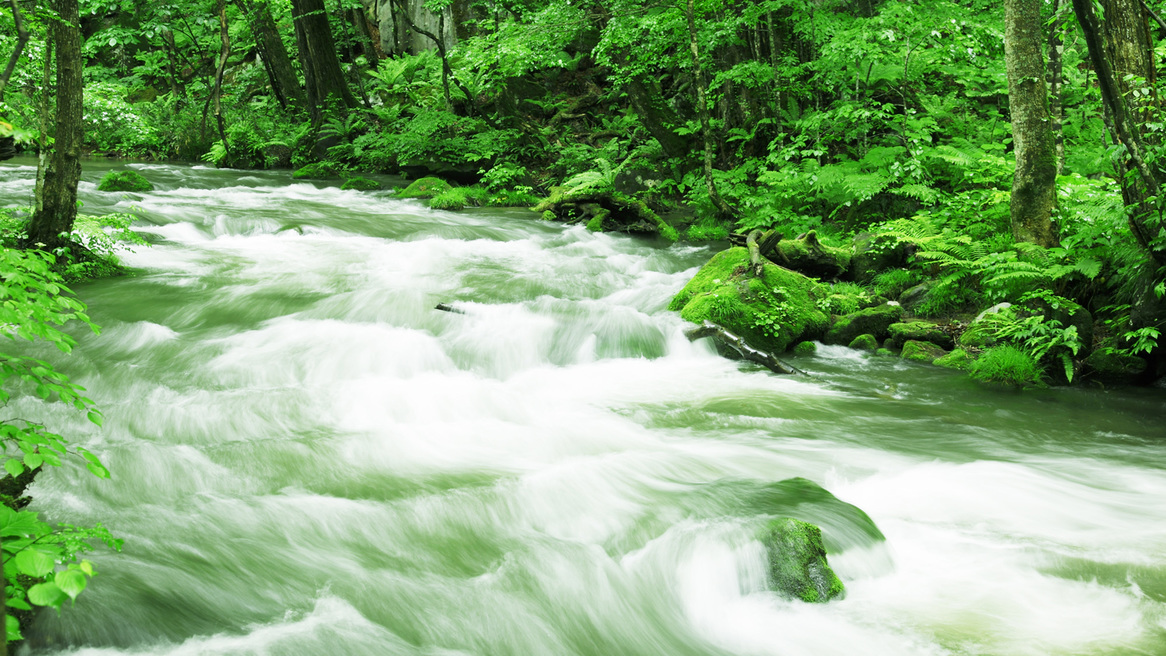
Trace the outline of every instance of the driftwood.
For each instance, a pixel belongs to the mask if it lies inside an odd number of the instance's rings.
[[[440,303],[434,307],[435,309],[446,312],[457,314],[467,314],[464,310],[454,307],[452,305],[444,303]]]
[[[774,354],[756,349],[747,344],[742,338],[730,332],[718,325],[706,320],[700,326],[686,331],[685,335],[690,341],[711,336],[720,344],[732,349],[743,359],[763,365],[775,373],[782,374],[804,374],[806,373],[780,361]]]

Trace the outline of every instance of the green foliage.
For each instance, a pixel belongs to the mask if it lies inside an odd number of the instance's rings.
[[[969,373],[974,379],[984,382],[1000,383],[1020,388],[1042,386],[1041,377],[1042,371],[1035,359],[1029,353],[1010,345],[1003,345],[990,348],[971,364]]]
[[[1085,347],[1075,325],[1064,326],[1056,319],[1046,318],[1044,314],[1018,310],[1013,306],[988,315],[982,319],[989,334],[997,340],[1011,345],[1021,350],[1038,364],[1048,358],[1057,361],[1063,368],[1065,378],[1071,383],[1075,374],[1073,359]],[[1056,310],[1059,298],[1049,294],[1029,294],[1023,300],[1041,298],[1051,302]]]
[[[341,172],[338,166],[331,162],[316,162],[302,167],[293,172],[292,178],[297,180],[304,179],[310,180],[315,179],[322,180],[340,178]]]
[[[729,237],[729,229],[723,224],[712,217],[706,217],[701,219],[689,226],[685,233],[685,238],[689,241],[708,241],[727,240]]]
[[[872,282],[872,286],[875,293],[881,296],[894,299],[898,297],[909,288],[920,283],[922,279],[921,274],[917,271],[906,269],[889,269],[876,274]]]

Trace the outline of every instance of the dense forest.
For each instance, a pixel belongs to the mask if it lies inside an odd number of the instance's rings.
[[[346,189],[379,189],[361,173],[396,174],[414,183],[399,194],[447,211],[486,205],[532,208],[531,219],[585,223],[591,230],[641,233],[661,241],[712,242],[727,246],[672,303],[686,319],[729,328],[766,358],[822,340],[966,369],[976,379],[1011,385],[1153,383],[1166,374],[1161,335],[1166,318],[1166,139],[1156,78],[1166,49],[1162,2],[1135,0],[796,0],[655,2],[650,0],[185,0],[141,3],[127,0],[12,0],[0,19],[0,157],[35,155],[40,166],[34,207],[0,209],[6,301],[0,319],[11,337],[47,341],[66,353],[76,342],[58,326],[89,318],[63,285],[115,271],[115,239],[133,239],[128,215],[78,216],[77,187],[83,156],[185,161],[232,169],[294,169],[296,179],[341,181]],[[83,590],[92,566],[76,557],[87,538],[117,542],[100,527],[57,534],[13,509],[3,509],[4,552],[22,555],[6,563],[8,607],[59,606]],[[102,419],[84,392],[41,360],[4,354],[1,379]],[[21,454],[4,462],[12,481],[77,449],[36,422],[10,420],[0,429]],[[96,456],[80,450],[95,475],[109,476]],[[17,618],[9,615],[8,636],[18,637]],[[4,490],[12,501],[24,486]]]

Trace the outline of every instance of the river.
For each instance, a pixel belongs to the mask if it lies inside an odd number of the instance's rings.
[[[76,463],[44,472],[34,486],[34,508],[50,521],[105,525],[126,541],[123,553],[93,552],[99,574],[72,609],[43,613],[27,633],[34,654],[543,656],[1166,654],[1166,394],[1160,389],[1056,389],[1018,393],[984,388],[954,372],[830,346],[791,361],[811,375],[787,378],[718,357],[706,342],[689,343],[667,303],[713,251],[545,223],[523,209],[438,212],[382,192],[340,191],[335,184],[292,182],[287,172],[250,172],[155,164],[130,164],[158,187],[152,194],[102,194],[93,185],[113,163],[86,162],[80,196],[87,212],[133,211],[152,245],[123,254],[136,275],[76,286],[103,334],[83,335],[73,355],[54,359],[104,408],[103,430],[61,409],[20,406],[100,454],[114,478],[98,481]],[[786,600],[765,589],[764,551],[755,534],[768,515],[755,491],[790,477],[805,477],[868,513],[887,540],[862,544],[827,532],[831,563],[848,588],[845,599],[817,606]],[[0,204],[28,203],[34,171],[24,159],[0,165]],[[452,303],[465,314],[435,311],[436,303]]]

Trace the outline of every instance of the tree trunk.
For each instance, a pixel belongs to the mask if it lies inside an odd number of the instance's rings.
[[[226,156],[226,162],[230,165],[232,159],[229,142],[225,130],[225,125],[221,107],[222,83],[226,66],[230,53],[230,44],[225,0],[219,0],[217,9],[219,15],[221,47],[219,60],[216,70],[213,91],[214,115]]]
[[[314,126],[319,126],[326,111],[333,108],[345,110],[357,107],[357,102],[349,89],[338,58],[323,0],[292,0],[294,24],[305,76],[308,97]]]
[[[1063,66],[1064,45],[1062,39],[1064,28],[1064,23],[1060,14],[1061,0],[1053,0],[1053,13],[1055,17],[1050,27],[1048,43],[1049,69],[1048,73],[1049,93],[1049,110],[1054,138],[1057,169],[1058,176],[1064,171],[1065,158],[1063,130],[1063,106],[1062,102]]]
[[[706,85],[701,65],[695,20],[694,0],[687,0],[686,10],[689,34],[689,46],[693,58],[694,82],[697,92],[697,102],[703,140],[703,170],[709,196],[718,217],[723,220],[735,220],[735,214],[728,204],[720,195],[716,187],[713,175],[714,145],[711,131],[710,118],[706,96]]]
[[[659,142],[666,158],[679,158],[687,156],[691,151],[690,142],[675,131],[680,122],[675,113],[655,87],[654,82],[648,82],[638,77],[632,79],[627,86],[628,96],[642,123],[651,135]]]
[[[1041,50],[1040,0],[1005,0],[1005,59],[1008,81],[1010,110],[1016,163],[1011,195],[1011,220],[1013,235],[1017,241],[1032,242],[1045,247],[1057,245],[1057,235],[1051,219],[1055,207],[1056,157],[1052,128],[1048,112],[1044,65]]]
[[[53,0],[53,6],[59,18],[49,23],[57,55],[57,96],[55,141],[44,183],[41,207],[32,217],[29,223],[27,246],[49,250],[66,245],[77,214],[77,188],[81,171],[80,158],[82,141],[83,93],[81,40],[78,0]]]
[[[283,41],[279,34],[266,0],[238,0],[240,7],[248,18],[250,28],[266,64],[269,68],[270,75],[275,92],[281,103],[285,101],[298,108],[306,108],[307,99]]]
[[[14,49],[4,70],[0,75],[0,102],[3,102],[4,92],[5,88],[18,62],[24,48],[30,37],[22,19],[22,15],[18,5],[17,0],[10,0],[14,24],[14,27],[17,33],[17,40]]]

